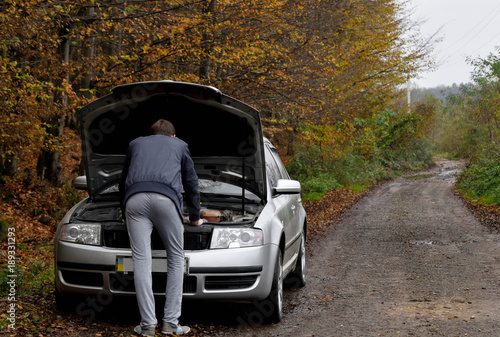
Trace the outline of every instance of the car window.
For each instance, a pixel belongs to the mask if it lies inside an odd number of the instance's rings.
[[[289,176],[283,163],[280,157],[276,148],[272,147],[270,147],[271,153],[273,156],[273,157],[276,162],[279,169],[281,173],[281,178],[284,179],[289,179]]]
[[[272,188],[276,187],[278,179],[283,179],[282,173],[277,164],[268,146],[266,146],[265,156],[266,158],[266,170],[271,188]]]

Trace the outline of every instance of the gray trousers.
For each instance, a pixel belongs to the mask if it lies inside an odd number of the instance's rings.
[[[134,265],[134,281],[141,318],[141,327],[145,328],[158,325],[155,313],[155,304],[152,287],[152,264],[151,235],[153,228],[156,228],[165,246],[167,253],[167,275],[166,298],[163,321],[169,323],[174,327],[177,327],[181,313],[184,267],[183,232],[183,226],[177,210],[174,204],[168,197],[155,193],[136,193],[129,198],[126,205],[126,222],[131,244],[132,254]]]

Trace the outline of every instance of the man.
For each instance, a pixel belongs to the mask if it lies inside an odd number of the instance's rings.
[[[175,136],[175,127],[168,121],[160,119],[151,126],[152,135],[135,139],[129,145],[120,182],[123,212],[130,238],[134,268],[134,280],[141,319],[140,325],[133,330],[142,336],[154,336],[157,323],[155,315],[155,305],[152,287],[152,279],[151,234],[154,226],[157,230],[167,250],[167,281],[163,323],[161,332],[165,334],[181,334],[189,332],[190,327],[178,325],[181,310],[184,263],[182,211],[183,207],[182,187],[184,187],[189,215],[188,224],[198,226],[204,222],[200,219],[200,198],[198,190],[198,180],[187,144]]]

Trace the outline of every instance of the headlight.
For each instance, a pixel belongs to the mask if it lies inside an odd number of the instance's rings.
[[[211,243],[210,248],[213,249],[236,248],[246,247],[259,246],[263,244],[263,234],[260,229],[250,228],[222,228],[218,227],[213,230]]]
[[[67,224],[62,226],[62,232],[61,230],[60,240],[65,241],[93,245],[101,245],[101,224]]]

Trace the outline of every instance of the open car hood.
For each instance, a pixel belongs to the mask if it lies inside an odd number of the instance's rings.
[[[119,180],[128,145],[133,139],[150,134],[150,126],[159,119],[166,119],[174,124],[177,136],[188,144],[199,178],[215,181],[219,179],[236,186],[241,186],[263,200],[266,198],[264,148],[260,115],[257,110],[231,97],[224,95],[217,88],[188,83],[168,81],[154,81],[121,85],[112,89],[112,93],[85,106],[80,110],[82,146],[85,163],[89,196],[94,197],[110,192],[117,192],[116,187]]]

